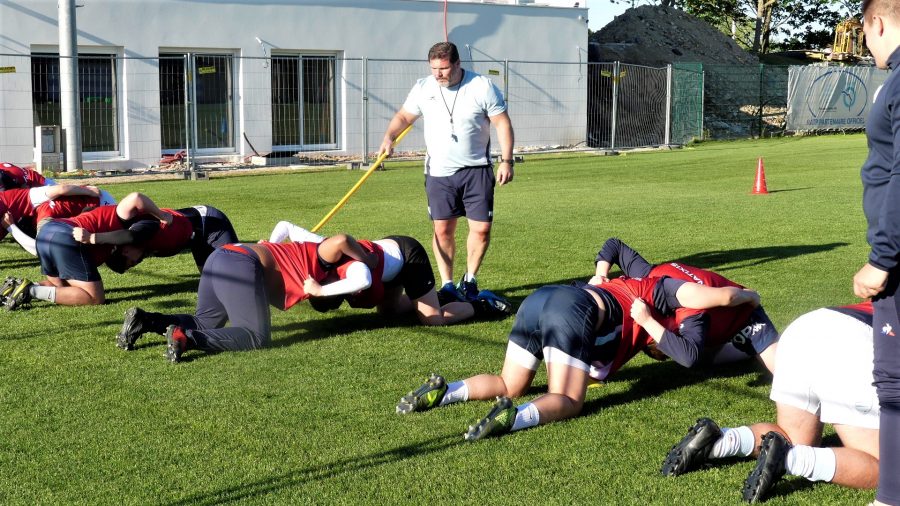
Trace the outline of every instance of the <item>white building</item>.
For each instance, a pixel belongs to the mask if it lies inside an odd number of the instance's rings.
[[[417,77],[427,76],[426,51],[435,42],[444,40],[445,21],[449,40],[458,44],[465,67],[490,76],[507,95],[519,145],[542,144],[573,144],[584,141],[586,83],[587,9],[562,1],[570,7],[552,7],[545,1],[448,2],[446,21],[443,0],[142,0],[80,0],[76,13],[85,165],[87,169],[141,167],[158,164],[161,157],[191,146],[199,156],[239,159],[257,152],[323,151],[352,155],[377,150],[384,128]],[[0,160],[29,165],[34,162],[35,125],[59,123],[59,41],[57,0],[3,0],[0,11]],[[416,149],[422,146],[421,133],[412,133],[400,149]]]

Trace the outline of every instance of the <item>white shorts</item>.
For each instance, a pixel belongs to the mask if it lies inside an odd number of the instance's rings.
[[[873,350],[872,327],[850,316],[828,309],[819,309],[803,315],[790,324],[781,337],[776,354],[775,374],[769,399],[813,413],[824,423],[841,424],[870,429],[879,429],[879,403],[873,383]]]

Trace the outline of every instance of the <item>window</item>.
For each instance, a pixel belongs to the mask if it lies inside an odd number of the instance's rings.
[[[79,97],[82,132],[82,148],[84,152],[118,152],[117,96],[116,59],[114,55],[83,54],[78,56],[79,88]],[[56,54],[33,54],[31,58],[32,96],[34,115],[34,125],[61,125],[60,59]]]
[[[233,82],[232,73],[232,55],[192,55],[193,61],[193,89],[187,89],[188,93],[194,96],[194,107],[186,111],[185,98],[185,64],[191,62],[182,54],[169,54],[160,54],[160,90],[162,150],[176,151],[185,148],[186,124],[192,124],[196,130],[196,148],[213,150],[234,149],[234,113],[232,97]]]
[[[272,93],[272,126],[273,146],[277,149],[293,149],[306,150],[336,147],[335,118],[335,58],[331,56],[273,56],[271,67]]]

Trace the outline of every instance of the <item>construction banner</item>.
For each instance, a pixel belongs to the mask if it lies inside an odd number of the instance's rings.
[[[787,103],[786,130],[793,131],[863,129],[865,122],[877,91],[889,74],[872,66],[791,66],[789,70]]]

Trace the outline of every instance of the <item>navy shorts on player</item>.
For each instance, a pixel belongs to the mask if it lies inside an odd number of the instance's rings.
[[[389,236],[384,238],[397,243],[403,257],[403,264],[399,273],[388,285],[394,285],[398,284],[403,287],[404,291],[410,300],[415,300],[429,293],[435,287],[435,280],[429,257],[423,246],[416,240],[407,236]]]
[[[599,308],[593,297],[585,290],[571,286],[551,285],[540,288],[526,298],[519,307],[514,324],[508,338],[507,356],[512,358],[523,367],[536,371],[541,361],[560,363],[589,372],[595,340],[595,329],[599,316]]]
[[[485,222],[491,222],[493,218],[494,186],[496,184],[492,168],[488,166],[480,167],[462,168],[449,177],[435,177],[425,174],[425,185],[430,217],[433,220],[446,220],[464,216],[471,220]]]
[[[736,348],[752,356],[758,355],[771,345],[777,342],[779,338],[778,331],[768,316],[764,309],[760,306],[755,309],[751,314],[745,327],[737,334],[733,337],[731,341]]]
[[[37,235],[36,242],[36,247],[41,266],[42,275],[68,280],[91,282],[100,281],[101,277],[95,264],[90,246],[81,243],[75,240],[72,234],[74,227],[66,223],[55,221],[50,221],[41,228]]]
[[[212,253],[204,266],[199,285],[197,307],[194,315],[176,315],[171,318],[184,329],[196,348],[207,351],[239,351],[256,349],[269,345],[271,338],[271,316],[263,268],[256,253],[246,248],[241,252],[220,248]],[[223,326],[230,321],[230,327]]]
[[[211,206],[199,205],[177,210],[190,220],[193,230],[193,235],[191,241],[191,251],[196,264],[201,270],[207,259],[215,249],[226,244],[231,244],[239,242],[236,234],[230,221],[224,213]]]

